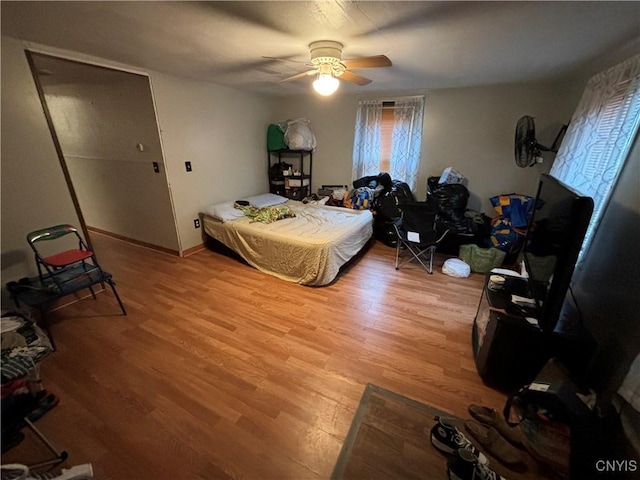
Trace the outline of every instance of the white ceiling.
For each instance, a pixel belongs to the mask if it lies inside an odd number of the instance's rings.
[[[1,2],[2,34],[62,49],[75,51],[133,66],[260,92],[285,95],[306,92],[311,78],[282,84],[280,80],[308,69],[303,62],[309,62],[308,43],[328,39],[344,43],[343,58],[385,54],[393,61],[393,67],[356,71],[374,81],[362,87],[342,83],[341,92],[365,92],[460,87],[544,79],[568,73],[598,59],[603,54],[632,44],[640,39],[640,2],[466,2],[376,1],[370,2],[329,0],[312,2],[269,1],[181,2],[97,2],[91,1]],[[264,55],[302,63],[262,59]]]

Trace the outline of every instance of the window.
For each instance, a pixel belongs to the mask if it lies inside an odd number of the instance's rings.
[[[389,172],[392,178],[406,182],[412,190],[416,188],[420,157],[424,96],[399,98],[391,101],[371,100],[359,102],[354,139],[352,180],[375,175],[381,172]]]
[[[379,172],[389,172],[391,168],[391,162],[392,140],[394,121],[394,114],[395,102],[391,101],[392,102],[383,102],[381,133],[381,155],[379,167]]]
[[[637,55],[619,65],[597,75],[589,80],[582,98],[574,114],[559,152],[550,173],[556,178],[575,189],[580,194],[592,197],[594,201],[594,210],[581,253],[581,259],[587,250],[606,207],[611,193],[624,164],[640,122],[640,55]]]

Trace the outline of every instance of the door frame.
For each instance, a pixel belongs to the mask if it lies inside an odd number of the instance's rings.
[[[89,247],[93,248],[84,216],[82,210],[53,121],[32,54],[42,55],[61,60],[94,67],[103,68],[130,74],[139,75],[147,78],[151,99],[153,104],[155,124],[160,146],[160,154],[165,167],[164,172],[169,198],[174,229],[178,246],[177,256],[181,254],[182,246],[179,229],[177,227],[177,220],[173,196],[166,166],[166,160],[152,82],[148,73],[97,62],[91,60],[74,58],[73,56],[50,51],[42,48],[35,48],[28,46],[24,50],[39,98],[56,152],[71,198],[72,202],[80,223],[80,228]],[[158,246],[158,250],[166,252],[168,250]],[[152,248],[154,246],[146,245]]]

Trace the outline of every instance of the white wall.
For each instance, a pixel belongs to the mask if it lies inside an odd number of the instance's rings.
[[[537,139],[541,144],[550,146],[563,123],[568,123],[578,99],[560,97],[557,84],[514,84],[488,87],[442,90],[427,93],[425,112],[423,154],[420,176],[421,180],[419,193],[423,199],[426,188],[426,180],[429,175],[439,175],[446,166],[452,166],[468,179],[468,187],[472,195],[469,208],[483,211],[491,216],[496,216],[488,198],[500,194],[517,193],[535,196],[540,174],[548,172],[554,157],[551,153],[543,155],[544,163],[525,168],[517,167],[514,158],[514,139],[517,120],[525,114],[535,117]]]
[[[74,71],[86,72],[84,77],[75,74],[70,84],[64,76],[64,69],[69,62],[61,60],[56,62],[48,61],[47,66],[53,64],[54,74],[41,80],[47,103],[81,208],[87,226],[178,252],[179,246],[153,102],[148,77],[86,65],[82,67],[74,66]],[[47,85],[53,79],[59,77],[62,84]],[[154,173],[152,162],[158,162],[160,173]],[[138,143],[143,145],[143,152],[137,149]],[[39,60],[35,55],[36,67]]]
[[[183,250],[202,243],[201,231],[194,229],[193,221],[203,209],[210,204],[268,191],[266,140],[266,131],[271,118],[272,100],[259,96],[240,92],[234,89],[156,73],[151,75],[166,161]],[[185,161],[191,161],[193,172],[186,172]]]
[[[37,274],[33,255],[26,241],[27,233],[47,226],[67,223],[76,225],[80,223],[75,211],[49,131],[23,49],[18,41],[3,36],[1,40],[1,106],[2,114],[1,137],[1,245],[2,252],[1,271],[3,283],[23,277]]]
[[[273,100],[208,83],[188,80],[148,71],[151,80],[168,178],[173,198],[180,247],[183,251],[202,243],[202,230],[194,228],[193,221],[208,204],[267,191],[266,128],[272,117]],[[67,51],[63,51],[2,36],[2,154],[1,158],[2,168],[2,282],[37,273],[25,237],[27,233],[43,226],[61,223],[79,224],[46,123],[24,51],[25,46],[35,47],[38,51],[127,70],[140,72],[140,69]],[[187,174],[184,165],[185,160],[192,161],[193,171]]]
[[[390,99],[396,96],[422,94],[426,96],[423,129],[423,144],[418,184],[415,193],[418,199],[425,199],[427,177],[440,174],[444,168],[451,166],[466,176],[471,194],[469,208],[483,211],[495,217],[488,199],[494,195],[513,192],[534,195],[540,174],[549,170],[554,155],[545,153],[545,163],[524,169],[514,165],[514,137],[516,122],[523,115],[535,116],[539,143],[550,146],[562,124],[568,122],[580,95],[558,83],[552,84],[520,84],[414,92],[395,92],[372,96],[343,96],[339,93],[330,98],[320,98],[312,94],[281,100],[277,112],[277,121],[299,117],[309,118],[317,140],[317,148],[314,154],[313,190],[324,184],[350,183],[354,129],[358,100],[366,98]]]

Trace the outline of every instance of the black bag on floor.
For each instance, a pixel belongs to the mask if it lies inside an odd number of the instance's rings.
[[[449,229],[458,233],[468,233],[471,220],[465,216],[465,213],[469,196],[469,191],[463,184],[439,184],[433,188],[428,198],[433,201],[438,205],[439,217],[439,221]]]
[[[385,172],[382,172],[376,176],[368,176],[358,179],[353,182],[353,188],[358,189],[356,188],[367,187],[374,189],[381,185],[385,190],[392,187],[392,182],[391,178],[389,174]]]
[[[401,216],[400,210],[398,208],[399,203],[403,201],[415,201],[415,198],[408,184],[397,180],[393,180],[390,187],[382,191],[376,198],[374,202],[374,209],[375,213],[374,222],[374,233],[375,237],[386,245],[396,248],[397,242],[397,237],[392,223]]]

